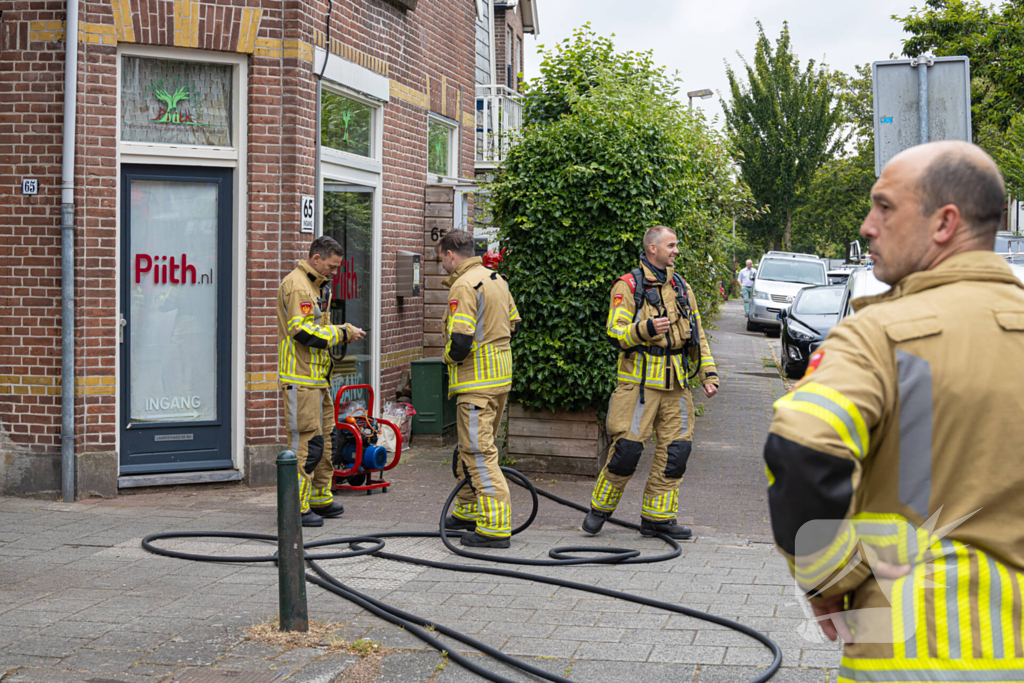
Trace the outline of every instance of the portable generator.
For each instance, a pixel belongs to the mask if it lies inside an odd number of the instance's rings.
[[[381,489],[385,494],[392,483],[384,479],[384,472],[393,469],[401,459],[402,437],[399,428],[388,420],[373,417],[374,396],[372,386],[364,385],[341,386],[334,399],[335,437],[332,441],[332,461],[334,468],[332,491],[365,491],[371,496],[373,489]],[[347,391],[367,391],[369,398],[366,408],[355,408],[344,415],[340,414],[341,398]],[[391,429],[395,439],[394,457],[388,463],[388,452],[382,444],[381,431],[384,427]]]

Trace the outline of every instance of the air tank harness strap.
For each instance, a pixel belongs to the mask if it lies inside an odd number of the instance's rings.
[[[688,367],[686,363],[686,348],[669,349],[664,347],[656,346],[639,345],[624,349],[624,353],[629,354],[640,352],[642,355],[642,366],[639,397],[641,405],[645,403],[645,386],[647,374],[647,359],[648,355],[658,357],[666,357],[683,354],[684,358],[684,366]],[[685,377],[684,379],[684,386],[688,386]]]

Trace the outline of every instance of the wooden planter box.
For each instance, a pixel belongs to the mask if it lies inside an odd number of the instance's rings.
[[[537,412],[525,410],[519,403],[509,405],[508,414],[507,453],[509,458],[515,461],[514,468],[526,472],[596,476],[603,466],[608,446],[608,439],[604,427],[598,424],[596,410],[581,412]]]

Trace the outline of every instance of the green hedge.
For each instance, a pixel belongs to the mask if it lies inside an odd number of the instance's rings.
[[[727,252],[732,216],[747,206],[748,196],[736,182],[725,142],[701,117],[674,99],[662,71],[652,71],[662,81],[653,85],[650,73],[590,67],[585,95],[566,82],[533,84],[533,92],[544,89],[546,111],[559,110],[557,118],[534,117],[488,187],[488,203],[506,251],[501,270],[507,276],[525,325],[513,342],[515,365],[513,393],[530,408],[577,410],[606,406],[615,384],[615,350],[605,332],[609,292],[614,280],[637,266],[644,231],[658,222],[676,228],[681,240],[677,267],[694,289],[705,320],[711,319],[720,302],[719,283],[732,277],[731,255]],[[544,60],[549,71],[566,72],[565,64],[551,65],[569,52],[561,49]],[[565,98],[565,106],[552,106],[552,91]],[[576,41],[590,39],[578,33]],[[593,54],[577,48],[575,54]]]

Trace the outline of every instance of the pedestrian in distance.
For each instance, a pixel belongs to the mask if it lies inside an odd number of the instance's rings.
[[[855,315],[844,319],[811,357],[806,377],[775,405],[775,415],[764,451],[769,483],[768,496],[774,535],[825,634],[832,640],[839,636],[846,642],[838,680],[895,683],[907,681],[1024,681],[1021,617],[1024,592],[1024,472],[1021,462],[1024,427],[1021,393],[1024,382],[1024,287],[993,248],[1005,203],[1004,182],[993,160],[979,148],[965,142],[945,141],[914,146],[891,159],[871,191],[872,207],[859,232],[869,241],[875,276],[892,287],[886,294],[854,300]]]
[[[442,283],[449,288],[448,303],[443,324],[444,334],[443,360],[449,370],[449,396],[456,396],[458,445],[453,458],[453,473],[457,479],[468,478],[469,482],[459,490],[454,511],[445,520],[446,528],[464,531],[460,544],[473,547],[509,548],[511,535],[511,498],[507,482],[499,466],[499,453],[494,441],[511,385],[513,367],[510,342],[520,325],[521,319],[505,279],[495,272],[483,266],[481,258],[474,256],[474,238],[464,230],[447,232],[438,243],[438,252],[442,266],[450,276]]]
[[[757,271],[753,266],[752,260],[746,260],[746,267],[738,273],[737,281],[741,289],[741,294],[744,304],[744,311],[746,316],[749,316],[749,312],[751,301],[753,287]]]
[[[591,507],[582,524],[582,531],[596,535],[618,505],[625,487],[636,469],[646,442],[653,431],[656,441],[653,464],[645,487],[641,515],[641,533],[647,537],[662,533],[678,540],[691,537],[690,528],[677,524],[679,488],[690,456],[695,416],[690,387],[695,378],[710,399],[717,393],[719,380],[691,287],[674,270],[675,258],[679,255],[677,235],[671,228],[659,225],[646,230],[639,267],[616,280],[611,290],[607,329],[608,338],[620,351],[618,359],[618,384],[610,399],[606,426],[611,440],[606,466],[600,472],[592,494]]]
[[[322,236],[312,241],[306,260],[299,262],[296,267],[280,284],[277,299],[279,378],[285,409],[285,427],[289,437],[289,447],[295,452],[298,462],[301,518],[303,527],[323,526],[323,519],[341,515],[344,510],[341,504],[334,501],[331,489],[334,470],[331,457],[333,440],[336,436],[333,401],[329,381],[332,363],[328,349],[335,345],[358,341],[366,335],[364,331],[349,324],[337,325],[330,324],[331,276],[341,266],[343,249],[332,237]]]

